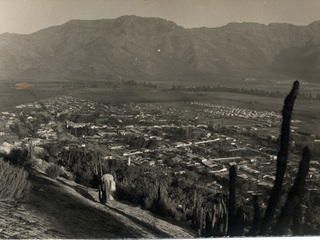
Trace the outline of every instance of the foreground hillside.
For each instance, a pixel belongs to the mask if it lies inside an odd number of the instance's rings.
[[[317,55],[320,38],[320,22],[315,22],[307,26],[296,26],[288,24],[274,24],[266,25],[254,23],[233,23],[217,28],[186,29],[164,19],[129,16],[125,16],[112,20],[73,20],[62,25],[48,28],[29,35],[7,34],[0,35],[0,63],[1,77],[5,79],[44,80],[48,78],[99,79],[178,79],[183,83],[188,77],[197,81],[204,78],[209,79],[215,77],[260,78],[286,76],[290,77],[315,80],[319,73],[319,69],[313,56]],[[309,64],[300,64],[298,70],[294,65],[305,62],[306,57]],[[302,54],[307,50],[307,55]]]
[[[114,201],[106,206],[97,202],[95,190],[83,187],[65,179],[52,180],[40,172],[35,172],[30,175],[29,179],[33,186],[28,200],[20,206],[13,205],[9,203],[1,203],[0,207],[0,211],[2,218],[1,222],[2,229],[0,232],[0,238],[192,238],[194,236],[185,230],[155,217],[148,212],[144,211],[137,207],[133,207]]]

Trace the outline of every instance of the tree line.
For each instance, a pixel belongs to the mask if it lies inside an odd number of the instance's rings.
[[[279,90],[273,91],[269,91],[261,89],[253,88],[255,89],[250,89],[243,87],[239,88],[235,87],[227,87],[222,85],[210,86],[209,85],[205,86],[189,86],[173,85],[170,90],[173,91],[184,91],[205,92],[228,92],[244,94],[255,95],[269,97],[281,98],[285,97],[285,93],[280,92]],[[313,95],[312,93],[308,93],[302,92],[299,94],[299,98],[302,99],[309,100],[320,101],[320,94]]]

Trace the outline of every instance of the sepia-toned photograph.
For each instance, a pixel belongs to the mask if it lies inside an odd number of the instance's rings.
[[[320,0],[59,0],[0,0],[0,239],[167,239],[293,237],[316,239],[320,232]]]

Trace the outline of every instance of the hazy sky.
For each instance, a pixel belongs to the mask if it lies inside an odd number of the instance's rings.
[[[173,21],[179,25],[187,28],[200,27],[204,26],[209,27],[216,27],[224,25],[230,22],[257,22],[267,24],[273,22],[282,22],[291,23],[297,25],[306,25],[312,22],[320,19],[320,0],[0,0],[0,33],[6,32],[21,33],[30,33],[50,26],[62,24],[72,19],[89,19],[116,18],[123,15],[130,15],[158,17]]]

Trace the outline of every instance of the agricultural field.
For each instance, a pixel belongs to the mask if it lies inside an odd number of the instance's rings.
[[[261,111],[273,111],[280,113],[284,99],[280,98],[229,92],[212,92],[174,91],[170,89],[168,83],[156,87],[134,86],[128,86],[118,83],[108,86],[108,82],[99,81],[83,82],[85,81],[78,82],[74,80],[54,79],[30,82],[32,86],[18,91],[14,85],[20,81],[6,82],[1,82],[0,95],[0,99],[1,103],[0,110],[13,110],[16,105],[62,96],[69,95],[102,103],[114,104],[125,103],[158,103],[175,106],[184,105],[192,101],[196,101],[220,105],[231,106]],[[302,99],[298,96],[293,115],[293,120],[298,120],[293,125],[302,131],[312,134],[320,135],[320,128],[318,124],[320,117],[320,109],[317,101]],[[242,80],[242,86],[251,89],[261,89],[272,92],[273,91],[286,92],[292,87],[292,81],[287,81],[281,82],[274,80],[263,81],[255,80]],[[309,83],[301,81],[300,92],[313,92],[313,94],[319,92],[320,86],[314,83]],[[238,85],[240,80],[234,80],[229,83],[231,87]],[[226,125],[234,124],[232,120],[224,119]],[[251,124],[251,121],[246,121],[242,124]],[[220,121],[217,118],[216,122]]]
[[[15,85],[20,82],[15,81],[11,83],[5,82],[0,82],[0,102],[1,100],[0,109],[1,111],[5,111],[14,110],[15,106],[21,104],[34,102],[67,94],[69,89],[62,87],[64,86],[59,84],[53,83],[36,83],[30,82],[31,86],[27,88],[19,90],[15,88]]]
[[[88,89],[80,89],[73,91],[72,95],[76,97],[83,98],[103,103],[113,103],[113,104],[130,102],[137,103],[158,103],[175,106],[184,105],[192,101],[198,101],[206,103],[221,105],[232,106],[260,111],[273,111],[280,114],[283,105],[284,99],[280,98],[269,97],[227,92],[204,92],[201,94],[198,92],[165,91],[157,89],[135,88],[128,88],[104,89],[90,88]],[[298,96],[293,113],[293,120],[299,120],[292,125],[297,127],[302,131],[312,134],[320,135],[320,128],[319,124],[320,116],[320,109],[317,101],[301,99]],[[234,124],[232,120],[225,120],[225,124],[230,125]],[[246,120],[243,124],[251,124],[250,120]],[[190,105],[190,111],[192,108]]]

